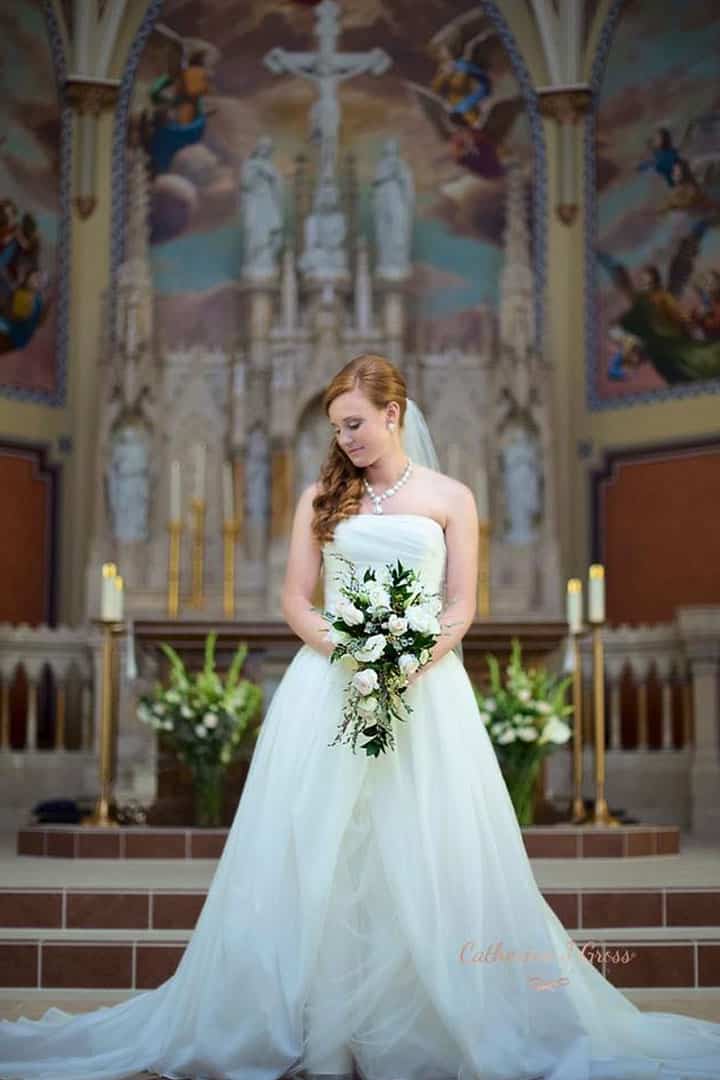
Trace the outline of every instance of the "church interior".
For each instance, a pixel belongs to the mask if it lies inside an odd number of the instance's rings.
[[[540,761],[521,826],[536,880],[571,937],[634,1003],[720,1021],[720,121],[720,11],[715,0],[233,0],[11,0],[0,20],[0,484],[9,514],[0,541],[0,1017],[39,1016],[52,1003],[77,1011],[124,999],[171,976],[198,917],[252,760],[253,734],[300,642],[282,616],[281,594],[294,509],[301,492],[317,478],[332,435],[321,397],[339,367],[364,352],[390,358],[427,418],[443,471],[472,489],[479,514],[477,614],[462,643],[465,668],[479,695],[489,692],[489,655],[504,669],[519,644],[522,662],[561,678],[571,736]],[[246,728],[223,763],[221,784],[193,770],[146,704],[157,683],[207,665],[209,643],[220,674],[241,663]]]

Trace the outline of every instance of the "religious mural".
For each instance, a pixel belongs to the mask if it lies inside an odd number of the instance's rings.
[[[591,397],[599,407],[614,401],[715,388],[720,380],[720,96],[716,61],[720,50],[720,20],[714,0],[669,0],[659,5],[627,0],[613,34],[602,85],[597,126],[597,234],[594,254],[599,303],[596,347],[591,350]]]
[[[295,2],[208,0],[165,0],[142,53],[133,89],[128,136],[131,147],[143,147],[150,176],[150,233],[156,331],[165,348],[200,344],[231,347],[239,334],[241,276],[272,271],[289,236],[302,273],[341,271],[365,240],[373,263],[382,273],[404,277],[411,262],[409,312],[418,350],[462,349],[489,338],[499,309],[508,173],[513,168],[524,178],[524,202],[530,219],[533,160],[530,124],[518,81],[496,23],[482,5],[435,0],[418,5],[399,0],[381,6],[369,1],[339,6],[339,30],[326,71],[309,59],[317,46],[317,5]]]
[[[60,158],[61,130],[54,64],[49,42],[46,20],[41,0],[24,0],[2,7],[0,14],[0,393],[53,401],[60,390],[56,361],[56,325],[59,296],[59,277],[57,254],[60,223]]]

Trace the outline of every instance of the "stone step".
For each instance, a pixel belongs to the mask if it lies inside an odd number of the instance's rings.
[[[44,824],[22,827],[17,831],[17,855],[83,859],[99,858],[128,859],[197,859],[220,858],[229,829],[201,829],[173,827],[120,826],[107,828]],[[528,856],[532,858],[564,858],[571,859],[618,858],[677,854],[680,849],[680,828],[673,825],[620,825],[613,827],[560,825],[522,827],[522,833]]]
[[[19,928],[0,931],[0,985],[6,989],[86,989],[145,990],[159,985],[173,974],[190,936],[189,930],[84,930]],[[681,989],[720,988],[720,927],[677,927],[570,930],[569,940],[581,949],[611,983],[621,988],[649,989]],[[466,949],[463,959],[472,963],[472,953]]]
[[[67,929],[190,930],[194,927],[207,893],[207,885],[190,888],[163,888],[150,883],[141,887],[96,887],[92,885],[26,885],[21,882],[0,888],[0,927],[43,929]],[[648,888],[611,884],[602,888],[579,885],[563,888],[541,885],[541,892],[567,929],[668,928],[707,926],[720,927],[720,884],[694,887],[657,885]]]

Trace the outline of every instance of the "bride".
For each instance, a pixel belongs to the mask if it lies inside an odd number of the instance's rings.
[[[302,492],[294,516],[283,596],[284,616],[303,641],[270,702],[231,829],[193,935],[172,978],[113,1007],[75,1015],[51,1007],[41,1019],[0,1023],[0,1077],[10,1080],[120,1080],[141,1071],[194,1080],[269,1080],[305,1076],[409,1080],[720,1080],[720,1025],[666,1012],[642,1013],[578,951],[536,885],[510,799],[460,656],[460,642],[474,615],[477,565],[475,500],[468,487],[438,472],[432,442],[400,372],[384,358],[365,354],[346,364],[328,384],[323,402],[334,437],[317,482]],[[333,645],[311,598],[323,566],[326,608],[338,600],[342,557],[366,569],[398,561],[417,570],[428,590],[448,597],[440,616],[444,633],[406,694],[413,714],[395,729],[395,748],[375,758],[333,744],[348,676],[328,659]]]

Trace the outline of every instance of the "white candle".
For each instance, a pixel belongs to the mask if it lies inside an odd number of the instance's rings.
[[[588,617],[590,622],[595,623],[603,622],[605,618],[605,600],[604,567],[600,564],[592,564],[589,568],[589,578]]]
[[[204,502],[205,492],[206,445],[203,443],[197,443],[194,447],[194,496],[195,500]]]
[[[113,618],[117,621],[122,621],[124,612],[124,585],[122,576],[116,575],[112,580],[114,595],[114,609]]]
[[[579,633],[582,628],[582,584],[579,578],[568,579],[567,585],[566,602],[566,617],[570,633]]]
[[[476,501],[479,521],[486,522],[489,520],[489,505],[487,479],[487,473],[483,467],[477,468],[476,483]]]
[[[181,517],[181,481],[180,462],[174,459],[171,463],[170,486],[170,520],[175,523],[180,521]]]
[[[109,620],[114,618],[115,602],[115,592],[113,584],[113,580],[116,575],[117,571],[115,564],[111,563],[105,563],[102,567],[101,608],[100,617],[104,620]]]
[[[233,465],[229,462],[223,463],[223,498],[224,518],[226,522],[234,521],[233,473]]]

